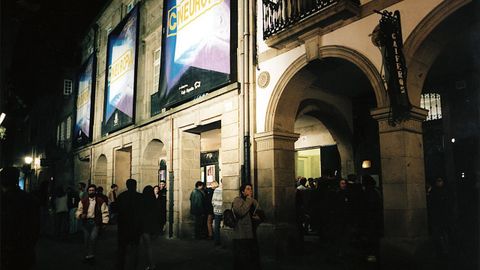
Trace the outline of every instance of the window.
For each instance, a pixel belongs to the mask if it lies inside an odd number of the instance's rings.
[[[126,8],[127,14],[132,10],[135,5],[135,1],[130,1],[132,2],[128,3]]]
[[[427,115],[426,121],[442,119],[441,101],[441,97],[440,94],[436,93],[427,93],[421,95],[421,99],[420,104],[421,108],[428,110],[428,117]]]
[[[58,125],[57,128],[57,145],[61,144],[60,143],[60,135],[61,125]]]
[[[154,53],[153,72],[153,88],[151,92],[154,93],[158,91],[159,85],[160,67],[160,56],[161,54],[160,49],[157,49]]]
[[[64,95],[68,95],[72,94],[73,88],[73,82],[72,80],[64,79],[64,89],[63,93]]]
[[[68,141],[71,137],[72,120],[71,116],[68,116],[66,123],[66,138]]]

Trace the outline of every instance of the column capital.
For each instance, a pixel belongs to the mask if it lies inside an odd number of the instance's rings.
[[[389,119],[392,113],[390,107],[385,107],[375,108],[371,110],[371,116],[379,122],[379,133],[383,133],[399,131],[407,131],[417,133],[422,133],[422,123],[426,118],[428,114],[428,110],[419,107],[413,106],[412,107],[408,115],[408,119],[401,122],[393,126],[389,124]]]
[[[254,137],[257,144],[257,151],[278,150],[294,150],[294,142],[299,138],[300,134],[275,131],[270,131],[268,132],[256,133]]]

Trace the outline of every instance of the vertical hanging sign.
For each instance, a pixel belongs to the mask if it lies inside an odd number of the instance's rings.
[[[85,62],[82,67],[78,78],[78,82],[76,102],[76,113],[73,142],[75,146],[80,146],[91,141],[92,132],[91,131],[93,117],[92,100],[95,88],[95,72],[94,74],[95,66],[95,56],[91,55]]]
[[[136,70],[138,39],[138,6],[135,6],[127,16],[108,36],[107,55],[107,69],[105,93],[105,106],[103,124],[103,134],[118,130],[133,123],[134,119],[135,92],[136,88]]]
[[[407,86],[407,69],[403,52],[403,42],[400,15],[399,11],[392,12],[384,11],[382,12],[374,11],[382,15],[378,26],[374,31],[372,38],[373,43],[381,49],[383,58],[385,65],[385,76],[392,114],[389,123],[393,125],[404,120],[408,116],[411,106],[408,95]]]

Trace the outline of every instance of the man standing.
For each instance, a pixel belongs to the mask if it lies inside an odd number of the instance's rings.
[[[31,195],[23,191],[18,187],[19,171],[13,167],[7,167],[0,170],[1,196],[1,205],[0,220],[1,224],[0,247],[1,252],[0,269],[4,270],[19,269],[31,269],[35,262],[35,246],[38,239],[40,227],[40,223],[38,203]]]
[[[92,184],[87,187],[88,197],[82,198],[79,203],[76,214],[76,217],[83,222],[82,227],[84,234],[84,240],[86,248],[86,254],[85,259],[90,261],[94,259],[95,246],[98,234],[101,227],[107,225],[109,220],[109,216],[108,209],[106,204],[102,198],[96,196],[96,186]]]
[[[133,179],[129,179],[126,181],[127,191],[120,194],[117,199],[118,213],[118,269],[125,269],[126,250],[130,247],[132,251],[132,258],[133,264],[132,269],[136,268],[138,260],[138,246],[142,232],[142,210],[143,212],[142,203],[143,203],[142,194],[136,191],[137,185],[137,181]]]
[[[196,181],[195,188],[192,192],[190,196],[191,208],[191,213],[194,217],[195,227],[195,239],[202,239],[206,238],[206,227],[207,223],[206,216],[205,202],[204,183],[200,181]]]

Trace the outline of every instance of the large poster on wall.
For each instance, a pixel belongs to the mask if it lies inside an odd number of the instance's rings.
[[[103,124],[103,134],[114,131],[133,123],[134,117],[134,109],[136,81],[136,67],[138,24],[138,7],[134,7],[127,16],[108,36],[107,55],[107,74],[105,92],[105,106]]]
[[[93,116],[92,105],[92,100],[95,84],[95,68],[95,59],[94,55],[91,55],[82,66],[78,78],[78,82],[76,102],[76,114],[74,132],[74,145],[79,146],[92,141],[91,140],[92,116]]]
[[[152,100],[152,107],[168,108],[191,99],[226,84],[230,82],[232,70],[231,45],[231,9],[230,0],[193,1],[187,0],[165,0],[165,6],[162,59],[160,80],[158,96]]]

